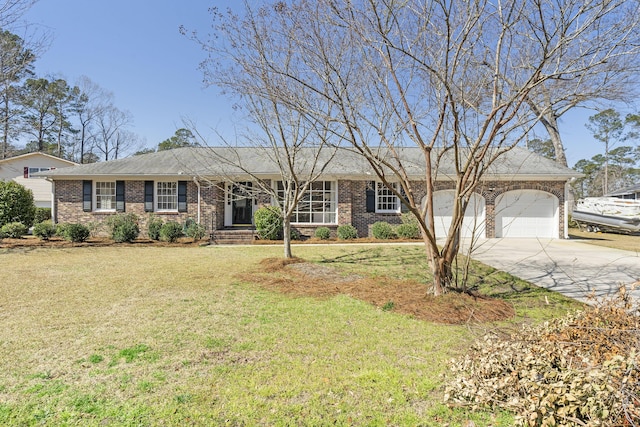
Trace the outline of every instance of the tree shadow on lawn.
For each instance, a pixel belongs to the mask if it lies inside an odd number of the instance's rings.
[[[514,307],[506,301],[485,296],[475,292],[450,292],[442,296],[436,297],[427,293],[427,286],[414,280],[396,279],[379,275],[373,278],[351,273],[346,274],[326,265],[307,262],[301,259],[266,258],[262,261],[256,271],[246,273],[239,276],[242,280],[258,284],[262,287],[295,296],[304,297],[329,298],[341,294],[365,301],[385,311],[392,311],[430,322],[449,324],[481,323],[511,319],[515,314]]]

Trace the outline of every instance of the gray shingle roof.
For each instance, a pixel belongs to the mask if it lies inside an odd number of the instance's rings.
[[[101,177],[136,178],[147,177],[180,176],[218,178],[232,177],[239,178],[247,175],[236,164],[241,164],[243,168],[258,176],[267,176],[279,175],[279,170],[272,150],[252,147],[231,148],[227,147],[186,147],[103,162],[80,165],[39,173],[53,179],[77,179]],[[499,179],[545,179],[564,180],[581,175],[579,173],[533,153],[523,148],[517,147],[501,156],[492,166],[486,178]],[[348,149],[338,149],[332,160],[330,156],[334,153],[328,150],[321,152],[324,159],[331,159],[323,174],[335,178],[372,179],[375,175],[364,158]],[[424,176],[424,156],[420,149],[413,147],[407,147],[400,150],[403,165],[410,175],[419,178]],[[438,178],[444,178],[456,176],[452,156],[447,152],[438,169]],[[301,152],[296,163],[301,169],[308,169],[313,161],[314,150],[309,149]]]

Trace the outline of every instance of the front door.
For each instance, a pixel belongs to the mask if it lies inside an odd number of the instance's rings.
[[[232,185],[230,197],[231,199],[231,213],[232,225],[251,225],[252,223],[253,206],[254,202],[252,183],[250,182],[240,182]]]

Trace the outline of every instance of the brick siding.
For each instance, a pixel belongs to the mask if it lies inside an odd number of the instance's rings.
[[[338,213],[338,224],[328,225],[334,235],[337,225],[351,224],[356,228],[360,237],[371,236],[371,225],[378,221],[384,221],[394,224],[401,224],[401,213],[380,213],[366,212],[366,181],[339,180],[337,205]],[[495,237],[495,203],[498,196],[512,190],[537,190],[553,194],[557,197],[559,204],[559,236],[564,236],[565,230],[564,182],[517,181],[513,182],[489,181],[480,185],[476,191],[485,198],[486,214],[486,237]],[[116,213],[92,212],[82,212],[82,180],[55,181],[55,221],[59,223],[78,223],[98,225]],[[189,218],[196,219],[198,215],[198,188],[194,182],[187,181],[187,212],[151,213],[144,211],[144,181],[125,181],[125,194],[126,212],[136,214],[140,220],[141,235],[145,236],[147,232],[147,224],[151,214],[160,217],[166,221],[170,220],[184,222]],[[200,222],[208,232],[224,228],[224,213],[225,205],[223,183],[201,183]],[[293,225],[296,230],[304,236],[312,236],[317,227],[325,225]],[[412,190],[417,200],[422,200],[426,192],[421,182],[412,182]],[[434,191],[454,189],[454,183],[450,181],[437,181],[434,186]],[[257,206],[264,206],[270,204],[270,195],[258,195]]]

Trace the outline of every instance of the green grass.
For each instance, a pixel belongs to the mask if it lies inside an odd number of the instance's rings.
[[[280,255],[281,247],[120,247],[14,250],[0,254],[3,269],[0,302],[0,425],[19,426],[43,425],[132,426],[179,425],[395,425],[456,426],[472,419],[476,425],[509,426],[513,421],[509,414],[453,410],[441,405],[441,388],[447,360],[466,351],[471,341],[495,325],[445,326],[428,323],[381,309],[343,295],[328,299],[296,298],[271,292],[237,278],[237,274],[257,268],[260,259]],[[308,260],[327,263],[343,272],[426,280],[424,257],[421,247],[295,246],[294,254]],[[543,292],[485,267],[478,267],[475,280],[486,290],[513,301],[520,320],[546,318],[564,313],[572,304],[554,294]]]

